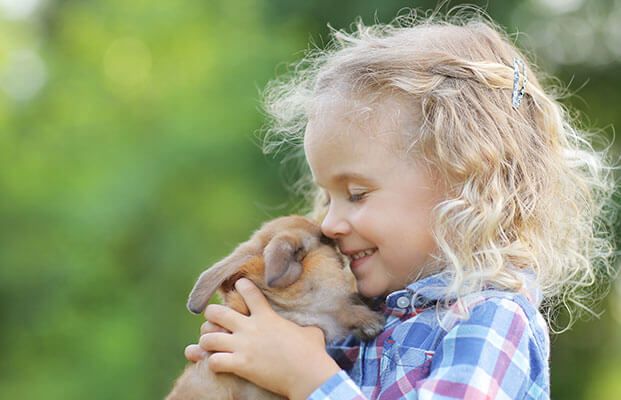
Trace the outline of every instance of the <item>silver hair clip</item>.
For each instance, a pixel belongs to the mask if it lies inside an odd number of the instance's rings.
[[[514,78],[512,100],[512,104],[514,109],[518,108],[524,95],[527,82],[527,72],[524,64],[519,57],[514,57],[513,62],[514,74]],[[523,79],[521,87],[518,91],[518,86],[520,78],[519,66],[521,66],[523,73]]]

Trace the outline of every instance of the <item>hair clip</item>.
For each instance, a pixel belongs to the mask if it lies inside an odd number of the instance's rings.
[[[524,64],[519,57],[514,57],[513,62],[514,74],[514,78],[512,100],[512,104],[514,109],[518,108],[524,95],[527,82],[527,72]],[[521,87],[518,91],[518,86],[520,78],[519,66],[521,66],[523,73],[523,79]]]

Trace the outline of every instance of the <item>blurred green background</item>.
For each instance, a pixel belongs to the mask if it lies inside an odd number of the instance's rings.
[[[285,189],[296,175],[277,158],[263,156],[254,132],[263,125],[258,90],[301,57],[310,39],[319,45],[327,40],[327,23],[346,30],[357,15],[367,23],[388,22],[404,7],[433,8],[435,1],[142,0],[0,0],[0,397],[7,399],[162,399],[184,366],[183,347],[196,341],[202,317],[191,315],[185,308],[186,297],[199,272],[228,253],[264,220],[297,210],[299,199]],[[613,141],[614,126],[621,127],[621,0],[534,0],[488,3],[488,13],[511,33],[520,32],[518,43],[533,50],[533,58],[573,94],[562,101],[571,106],[585,127],[598,133],[593,139],[600,147]],[[602,317],[579,322],[571,331],[553,338],[552,391],[554,399],[621,399],[621,292],[617,284],[601,305]],[[618,140],[611,147],[614,158],[621,154]]]

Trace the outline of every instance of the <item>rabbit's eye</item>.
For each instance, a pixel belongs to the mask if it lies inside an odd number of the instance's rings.
[[[306,255],[306,253],[303,248],[299,247],[301,248],[296,249],[294,253],[294,257],[298,262],[302,262]]]

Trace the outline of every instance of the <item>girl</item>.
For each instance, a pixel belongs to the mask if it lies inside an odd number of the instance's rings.
[[[335,240],[341,252],[348,257],[361,294],[374,300],[386,316],[385,330],[372,341],[362,342],[350,337],[326,347],[319,328],[298,326],[276,315],[255,286],[242,278],[236,283],[252,314],[247,317],[219,305],[208,305],[199,344],[186,347],[186,357],[194,362],[212,350],[208,362],[213,371],[234,373],[291,399],[504,398],[549,398],[549,331],[539,308],[557,301],[584,304],[586,289],[592,286],[599,271],[608,271],[611,246],[596,220],[612,188],[604,161],[569,123],[567,115],[555,100],[543,90],[524,57],[488,20],[472,15],[457,21],[415,21],[411,18],[399,19],[395,25],[367,27],[358,22],[356,33],[333,32],[333,46],[302,61],[291,78],[269,85],[265,103],[274,123],[269,136],[301,144],[319,194],[315,212],[325,235]]]

